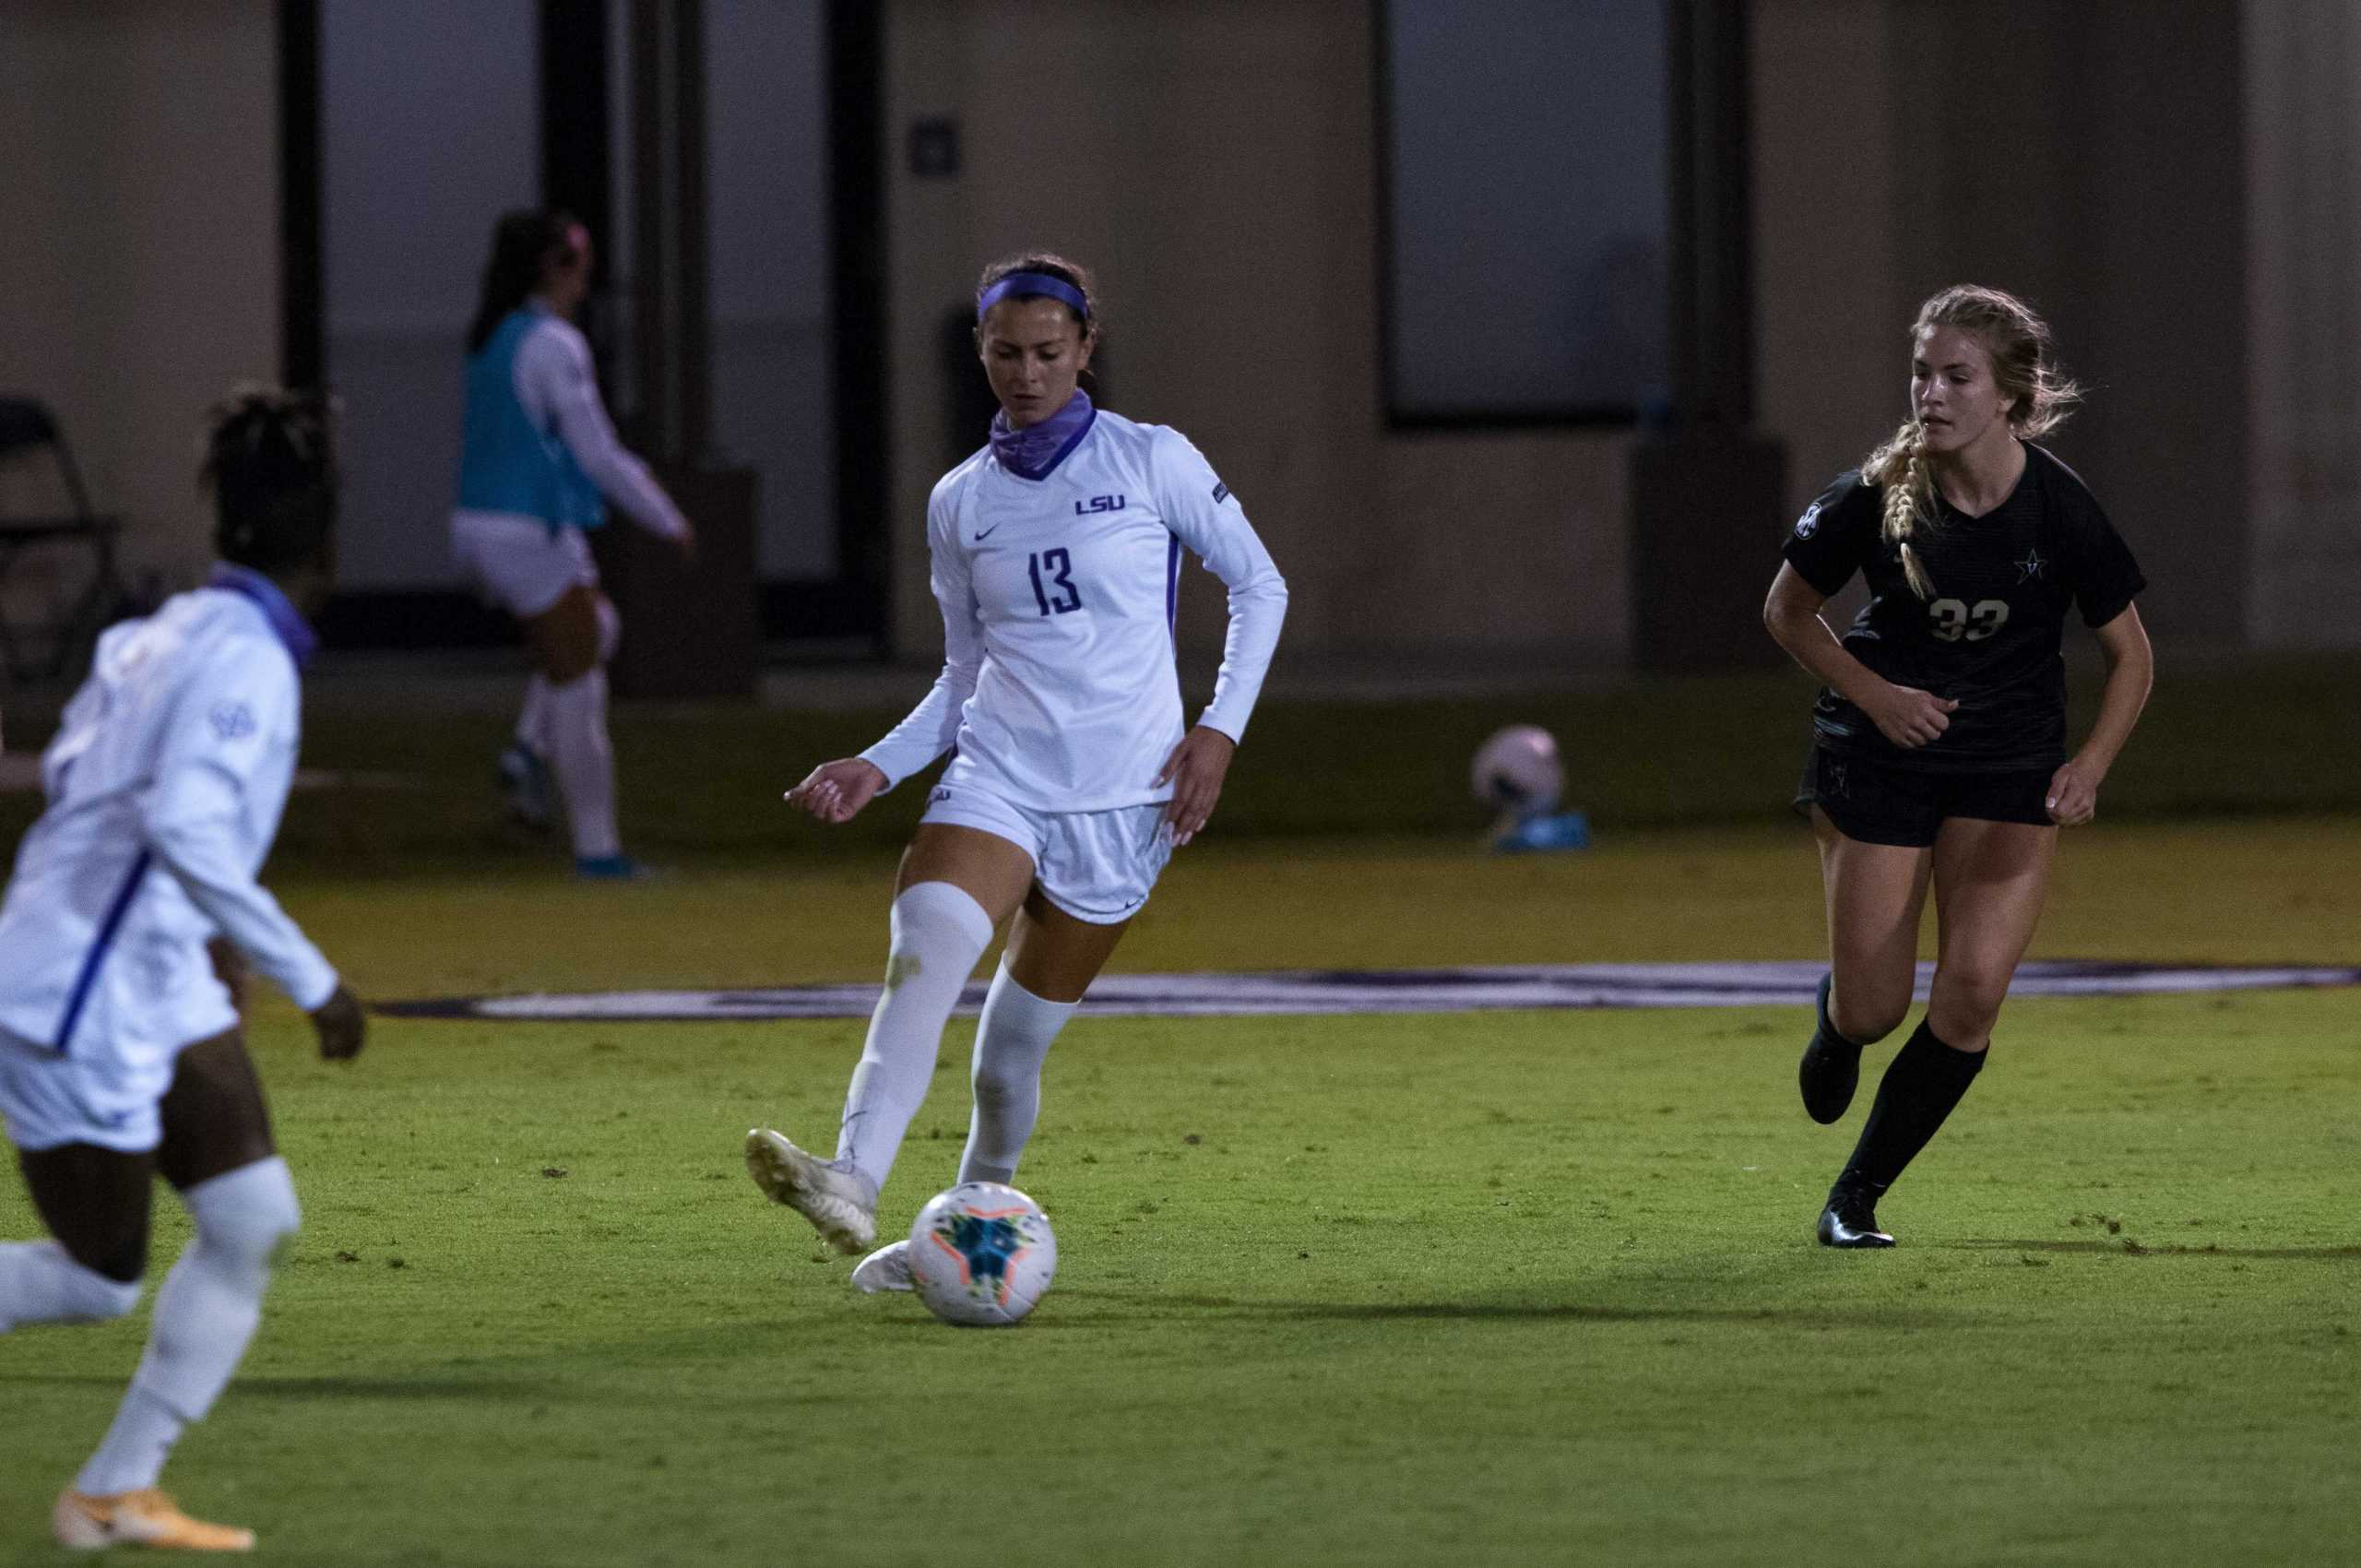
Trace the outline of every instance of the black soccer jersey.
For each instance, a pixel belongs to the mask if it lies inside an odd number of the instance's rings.
[[[1957,701],[1945,733],[1922,749],[1897,748],[1857,706],[1823,687],[1812,716],[1818,743],[1835,753],[1874,755],[1892,766],[1976,771],[2054,767],[2065,760],[2065,681],[2059,648],[2069,603],[2094,627],[2114,620],[2146,585],[2131,554],[2078,475],[2045,450],[2027,443],[2024,472],[2009,496],[1985,517],[1970,518],[1937,496],[1932,524],[1921,517],[1911,544],[1933,587],[1922,600],[1906,581],[1897,549],[1881,535],[1883,492],[1853,470],[1841,476],[1794,524],[1783,555],[1817,591],[1833,596],[1859,570],[1872,596],[1842,639],[1845,650],[1889,682]]]

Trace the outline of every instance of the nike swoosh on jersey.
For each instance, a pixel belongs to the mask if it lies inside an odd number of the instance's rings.
[[[991,528],[981,530],[975,536],[973,543],[980,544],[987,538],[1003,525],[996,522]]]

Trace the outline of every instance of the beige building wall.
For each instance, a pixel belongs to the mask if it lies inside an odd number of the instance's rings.
[[[2246,0],[2248,196],[2243,220],[2252,252],[2252,284],[2248,300],[2248,432],[2253,450],[2250,524],[2253,561],[2243,606],[2248,637],[2259,646],[2361,647],[2361,389],[2353,369],[2361,357],[2361,18],[2344,0]]]
[[[1906,413],[1907,385],[1903,331],[1917,303],[1903,277],[1892,220],[1898,180],[1893,128],[1904,90],[1887,66],[1894,46],[1889,6],[1880,0],[1774,0],[1753,9],[1752,114],[1757,422],[1787,446],[1791,515],[1799,512],[1836,474],[1852,466]]]
[[[273,6],[268,0],[0,0],[0,389],[40,396],[51,404],[80,459],[96,504],[126,517],[124,553],[132,566],[163,571],[168,586],[199,571],[209,554],[209,517],[194,480],[202,410],[239,378],[275,376],[279,362],[278,128]],[[0,507],[49,507],[58,497],[45,470],[14,464],[0,473]],[[37,598],[55,589],[29,566],[24,590]]]
[[[2090,482],[2151,578],[2142,612],[2161,645],[2232,644],[2250,635],[2242,598],[2253,529],[2242,406],[2248,401],[2245,171],[2233,111],[2241,94],[2242,22],[2236,0],[2144,0],[2140,28],[2120,26],[2125,9],[2066,0],[1990,0],[1971,8],[1865,0],[1755,0],[1753,88],[1759,416],[1788,445],[1794,507],[1892,430],[1907,410],[1906,327],[1922,298],[1951,282],[1987,282],[2027,296],[2052,322],[2067,369],[2088,386],[2089,401],[2048,443]],[[2289,217],[2284,245],[2302,246],[2319,231]],[[2284,322],[2285,312],[2257,295],[2258,312]],[[2348,274],[2357,266],[2350,244],[2336,252]]]
[[[1393,434],[1384,428],[1380,385],[1372,9],[1333,0],[896,0],[887,12],[887,100],[896,647],[916,659],[940,648],[940,620],[924,581],[923,503],[933,480],[965,450],[948,449],[942,330],[986,260],[1025,246],[1049,246],[1093,266],[1104,289],[1113,409],[1187,432],[1239,494],[1291,585],[1284,662],[1361,656],[1619,659],[1627,637],[1624,434],[1594,433]],[[956,119],[967,162],[956,179],[922,180],[908,174],[902,139],[913,118]],[[1182,642],[1200,655],[1218,647],[1224,604],[1218,582],[1192,567],[1182,579]]]
[[[2139,30],[2068,0],[1997,0],[1974,14],[1888,0],[1756,0],[1753,86],[1759,422],[1787,444],[1796,505],[1901,414],[1901,326],[1927,290],[1968,276],[2024,289],[2052,312],[2071,365],[2094,383],[2092,408],[2059,441],[2133,540],[2155,584],[2144,604],[2161,640],[2352,641],[2361,517],[2343,376],[2356,271],[2355,24],[2331,0],[2153,0]],[[1285,659],[1349,659],[1379,649],[1454,659],[1619,662],[1630,637],[1625,434],[1618,432],[1389,433],[1380,402],[1373,9],[1357,0],[893,0],[887,10],[889,340],[877,348],[891,406],[896,645],[917,659],[940,646],[923,572],[922,502],[952,449],[942,334],[985,258],[1029,244],[1066,249],[1098,267],[1108,296],[1113,407],[1188,432],[1242,497],[1295,589]],[[198,411],[235,378],[272,374],[279,360],[276,89],[270,0],[0,0],[0,385],[49,398],[77,441],[101,504],[128,516],[130,557],[184,576],[206,556],[205,513],[190,476]],[[955,117],[967,160],[957,179],[912,178],[902,138],[915,117]],[[1219,585],[1192,569],[1183,588],[1183,640],[1201,657],[1218,644]],[[1933,109],[1965,90],[1989,112],[1979,137]],[[0,505],[28,497],[29,476],[0,470]],[[2244,140],[2209,112],[2246,100]]]
[[[1115,408],[1192,434],[1243,498],[1296,590],[1286,658],[1346,658],[1382,645],[1433,656],[1622,660],[1630,637],[1625,432],[1390,433],[1380,403],[1373,7],[1328,0],[899,0],[890,8],[888,113],[898,647],[915,657],[938,645],[919,539],[925,488],[958,455],[945,443],[941,328],[987,257],[1030,244],[1064,249],[1097,267],[1109,296]],[[2024,293],[2049,315],[2091,404],[2052,444],[2089,479],[2148,567],[2151,624],[2183,645],[2241,639],[2248,545],[2244,424],[2223,414],[2246,398],[2242,160],[2213,110],[2241,93],[2239,0],[2153,0],[2136,30],[2072,0],[1997,0],[1972,11],[1882,0],[1757,0],[1751,13],[1758,424],[1787,445],[1794,509],[1894,427],[1906,410],[1905,326],[1923,296],[1954,280],[1989,281]],[[900,137],[918,116],[955,118],[968,160],[956,179],[915,180],[905,172]],[[1200,588],[1184,598],[1184,637],[1201,653],[1218,636],[1219,594]],[[1762,541],[1766,583],[1776,540]]]

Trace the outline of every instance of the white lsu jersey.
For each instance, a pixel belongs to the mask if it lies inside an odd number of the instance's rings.
[[[1098,410],[1075,445],[1038,481],[1009,471],[988,445],[937,482],[927,514],[932,589],[945,619],[946,663],[935,685],[902,724],[862,754],[896,784],[953,748],[944,786],[973,785],[1038,812],[1095,812],[1163,802],[1173,792],[1154,779],[1185,732],[1172,635],[1182,548],[1195,553],[1228,588],[1229,625],[1214,695],[1198,722],[1241,739],[1275,649],[1287,602],[1286,585],[1240,505],[1196,448],[1179,432]]]
[[[204,948],[218,932],[307,1011],[324,1004],[338,983],[336,972],[255,879],[283,813],[299,744],[300,704],[295,661],[252,590],[215,586],[175,596],[151,616],[109,629],[42,761],[48,808],[23,838],[0,914],[0,1028],[22,1042],[88,1063],[126,1105],[161,1094],[179,1048],[231,1028],[238,1018]]]

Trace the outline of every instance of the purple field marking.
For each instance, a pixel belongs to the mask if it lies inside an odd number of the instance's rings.
[[[1086,998],[1091,1014],[1100,1016],[1242,1016],[1625,1007],[1809,1006],[1825,965],[1813,961],[1487,967],[1399,970],[1302,970],[1253,973],[1123,973],[1102,976]],[[878,987],[872,983],[762,989],[626,992],[437,999],[385,1004],[375,1010],[390,1016],[510,1021],[722,1021],[863,1018],[873,1009]],[[2023,964],[2011,988],[2011,998],[2150,995],[2361,985],[2361,968],[2316,966],[2218,967],[2053,960]],[[972,982],[964,992],[959,1012],[971,1016],[981,1006],[985,987]],[[1924,999],[1932,966],[1919,965],[1916,994]]]

